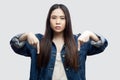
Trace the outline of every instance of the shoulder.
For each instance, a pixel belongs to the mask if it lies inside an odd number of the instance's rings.
[[[82,34],[80,33],[76,34],[73,34],[74,38],[77,38]]]
[[[75,42],[78,42],[78,37],[82,34],[80,33],[76,34],[73,34],[73,35]]]
[[[44,34],[38,33],[35,34],[35,35],[39,40],[42,39],[43,35]]]

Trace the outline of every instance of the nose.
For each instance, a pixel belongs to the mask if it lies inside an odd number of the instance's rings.
[[[60,24],[60,19],[57,19],[56,22],[56,24]]]

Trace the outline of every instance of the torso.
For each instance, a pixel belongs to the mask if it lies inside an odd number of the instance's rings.
[[[57,49],[57,53],[60,53],[64,44],[64,40],[54,40],[53,38],[53,41]]]

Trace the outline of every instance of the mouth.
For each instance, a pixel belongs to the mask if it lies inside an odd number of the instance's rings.
[[[55,29],[60,30],[61,28],[61,26],[56,26]]]

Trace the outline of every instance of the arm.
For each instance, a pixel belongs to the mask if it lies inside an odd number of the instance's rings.
[[[84,43],[88,41],[90,40],[88,39],[92,39],[92,40],[97,42],[98,41],[100,40],[98,36],[94,33],[90,31],[85,31],[78,37],[78,41],[82,42],[80,43]]]
[[[34,35],[36,34],[30,33],[22,33],[24,34],[19,34],[15,36],[10,40],[10,44],[12,48],[16,53],[27,56],[30,56],[30,50],[35,47],[33,47],[33,46],[37,47],[37,51],[39,52],[39,48],[38,50],[39,46],[38,46],[39,42],[38,37],[39,39],[43,36],[39,34]]]
[[[84,43],[87,43],[88,49],[88,55],[91,55],[96,54],[101,52],[107,47],[108,43],[107,41],[103,36],[99,35],[96,34],[90,31],[86,31],[82,33],[78,38],[78,47],[80,50],[80,46]]]
[[[24,33],[24,34],[20,36],[19,41],[26,41],[27,40],[30,45],[32,45],[37,48],[37,53],[39,53],[39,41],[37,37],[34,35],[36,34],[34,34],[30,32],[31,33]]]

